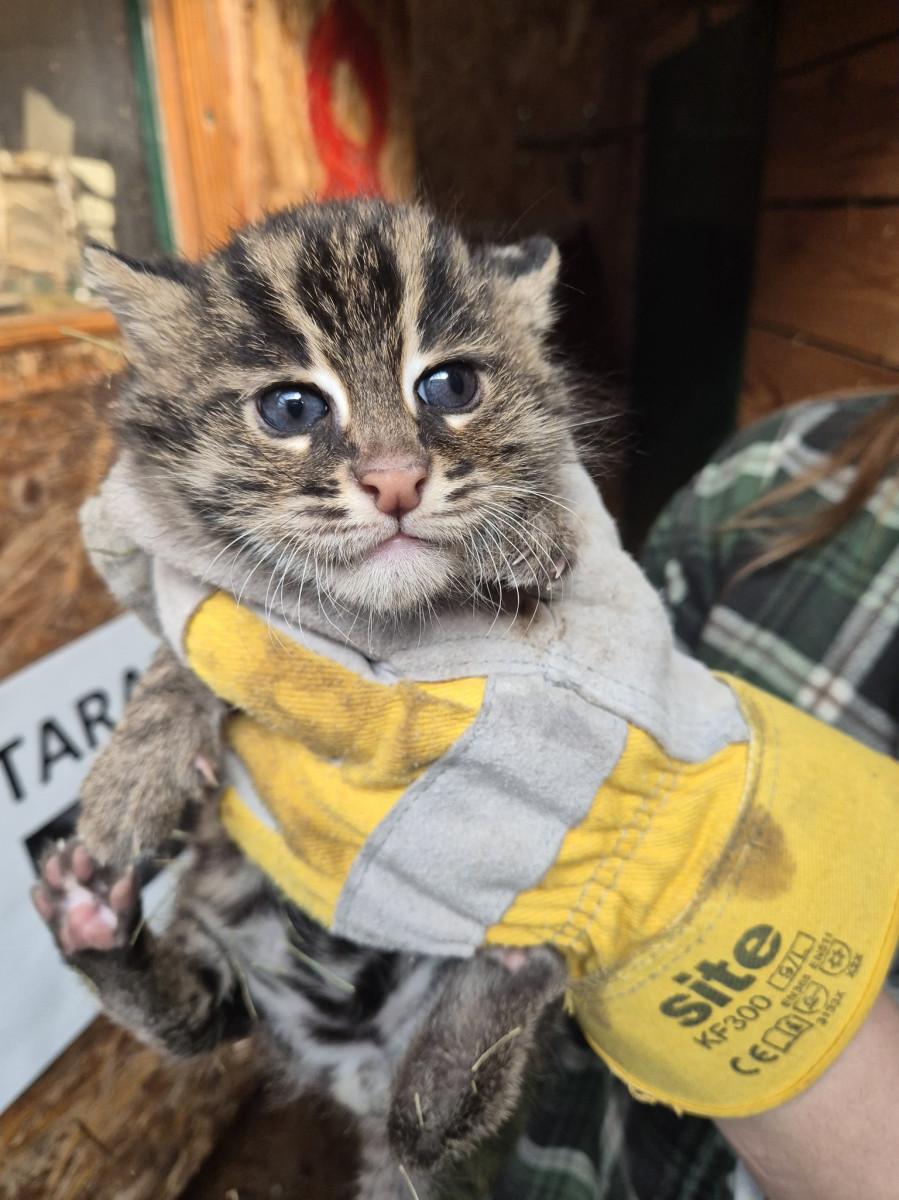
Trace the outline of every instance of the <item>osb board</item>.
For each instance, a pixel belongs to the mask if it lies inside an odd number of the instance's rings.
[[[854,208],[831,210],[768,211],[763,214],[757,248],[755,288],[751,318],[771,322],[831,343],[833,350],[844,348],[881,361],[882,366],[899,368],[899,203],[886,208]]]
[[[828,65],[777,81],[773,92],[764,194],[766,199],[805,199],[823,197],[899,196],[899,36],[892,40]]]
[[[63,343],[19,348],[0,355],[0,463],[3,469],[0,490],[0,679],[110,618],[118,610],[90,566],[80,541],[77,507],[98,486],[113,453],[107,417],[112,371],[121,368],[122,358],[113,351],[75,340]]]
[[[891,371],[868,365],[804,342],[801,335],[790,336],[753,328],[748,334],[744,363],[744,381],[739,404],[738,423],[743,426],[775,410],[813,396],[840,389],[899,388],[899,369]]]
[[[779,70],[790,70],[874,38],[899,31],[899,8],[894,0],[782,0],[780,7],[780,26],[778,40],[777,62]]]
[[[190,257],[225,239],[232,229],[267,212],[317,195],[346,191],[339,167],[348,163],[358,168],[358,189],[398,197],[408,195],[413,185],[413,157],[408,78],[407,17],[402,0],[209,0],[149,0],[157,78],[179,249]],[[332,34],[347,43],[324,76],[313,69],[335,47]],[[316,123],[323,108],[331,129],[325,139]]]
[[[9,1110],[0,1116],[0,1200],[176,1200],[257,1084],[250,1043],[241,1043],[215,1055],[177,1065],[167,1061],[100,1017]]]

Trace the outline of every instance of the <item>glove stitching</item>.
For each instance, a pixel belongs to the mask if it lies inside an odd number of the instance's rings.
[[[583,914],[582,905],[592,885],[601,871],[614,859],[627,836],[637,825],[641,816],[655,803],[655,813],[662,807],[671,793],[673,782],[666,791],[662,791],[665,776],[672,773],[661,769],[653,791],[644,797],[639,806],[635,809],[629,822],[620,832],[613,847],[596,865],[583,886],[563,926],[553,934],[551,944],[556,945],[561,938],[571,933],[573,940],[584,934],[591,921],[595,919],[604,897],[614,885],[625,865],[633,856],[652,824],[655,814],[651,815],[649,820],[628,854],[621,858],[611,880],[603,887],[591,913],[586,918],[586,922],[581,929],[573,922],[576,915]]]
[[[421,781],[423,775],[406,789],[390,813],[392,823],[381,821],[369,834],[360,851],[366,855],[362,862],[357,859],[344,885],[338,904],[338,910],[347,911],[356,900],[370,871],[376,866],[380,866],[384,843],[396,833],[413,814],[414,800],[409,802],[409,793]],[[492,710],[495,700],[495,688],[488,681],[482,703],[476,718],[445,754],[432,765],[428,774],[428,788],[433,787],[444,774],[455,767],[455,753],[470,753],[484,735],[488,725],[486,717]],[[470,920],[474,919],[486,931],[480,918],[461,911],[462,916]]]
[[[631,861],[650,830],[655,819],[676,790],[678,780],[682,773],[682,767],[674,772],[666,771],[661,774],[670,776],[670,782],[664,792],[656,796],[653,809],[645,826],[640,833],[629,853],[621,859],[613,877],[602,890],[591,913],[587,919],[588,924],[595,921],[602,903],[607,893],[612,890],[627,863]],[[640,814],[640,810],[648,806],[651,797],[645,800],[635,814],[630,827],[635,828]]]
[[[668,972],[682,959],[693,952],[714,929],[726,911],[738,887],[750,858],[745,852],[739,856],[731,869],[728,890],[716,912],[702,929],[672,957],[664,961],[657,969],[626,988],[607,993],[607,999],[612,1000],[631,995]],[[780,737],[776,726],[772,723],[770,729],[766,728],[766,739],[772,754],[773,766],[771,782],[764,799],[756,794],[753,804],[744,812],[741,800],[739,824],[745,819],[752,807],[762,816],[761,829],[765,827],[770,819],[770,800],[776,793],[780,767]],[[683,930],[683,925],[677,924],[652,948],[619,972],[619,977],[639,969],[662,956]],[[753,779],[761,753],[762,734],[750,737],[746,779]],[[697,901],[697,912],[708,901],[706,897]],[[759,712],[748,697],[741,702]]]

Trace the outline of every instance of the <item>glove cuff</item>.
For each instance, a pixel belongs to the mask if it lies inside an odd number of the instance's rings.
[[[773,1108],[803,1091],[834,1060],[860,1026],[881,987],[899,936],[899,765],[775,699],[735,679],[725,679],[737,695],[751,732],[745,786],[737,823],[719,863],[687,913],[610,973],[596,973],[571,984],[570,1002],[593,1048],[635,1092],[687,1112],[713,1117],[740,1117]]]

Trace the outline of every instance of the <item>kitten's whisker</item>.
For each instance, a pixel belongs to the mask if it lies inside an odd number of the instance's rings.
[[[274,597],[272,597],[271,604],[269,599],[276,573],[289,549],[290,545],[289,540],[282,550],[270,574],[268,586],[267,585],[264,601],[264,611],[267,622],[270,622],[272,607],[274,603]],[[282,544],[280,538],[276,546]]]
[[[508,485],[484,484],[485,491],[512,491],[524,495],[532,495],[555,505],[571,515],[581,524],[586,524],[576,511],[561,501],[559,498],[526,486],[513,487]]]
[[[206,583],[210,572],[218,561],[227,550],[237,543],[252,537],[252,534],[245,531],[240,533],[225,544],[208,565],[202,576],[200,581],[201,585]]]
[[[492,634],[494,628],[502,612],[501,584],[500,580],[496,580],[499,585],[498,589],[497,606],[496,613],[485,638]],[[507,569],[511,572],[508,562],[502,550],[501,542],[495,540],[491,531],[490,522],[485,528],[485,532],[490,537],[492,542],[496,542],[501,556],[506,562]]]
[[[484,511],[498,514],[500,518],[519,530],[522,538],[531,551],[531,556],[544,571],[549,587],[555,581],[553,573],[550,569],[552,565],[552,558],[548,549],[526,525],[522,520],[506,510],[488,502],[482,505]],[[528,561],[529,557],[525,549],[512,563],[527,562],[533,578],[535,588],[539,589],[540,585],[534,563]]]
[[[306,639],[302,624],[301,611],[302,599],[303,593],[309,561],[313,551],[311,549],[307,552],[300,581],[295,609],[298,630],[302,639],[305,643]]]
[[[487,502],[483,505],[484,511],[494,513],[520,530],[522,537],[530,548],[534,558],[543,569],[550,585],[554,582],[553,576],[549,568],[541,560],[545,554],[547,560],[552,566],[552,560],[548,550],[527,527],[523,521],[511,513]],[[522,551],[519,556],[512,562],[527,561],[526,551]],[[531,567],[535,586],[539,588],[539,582],[533,564]]]
[[[301,535],[297,534],[293,539],[291,552],[282,574],[279,586],[276,592],[277,601],[280,615],[286,620],[290,628],[290,621],[286,610],[287,604],[284,594],[284,588],[286,580],[293,562],[299,550],[302,539]]]

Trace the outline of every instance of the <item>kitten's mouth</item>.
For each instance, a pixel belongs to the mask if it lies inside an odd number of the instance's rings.
[[[399,531],[388,538],[378,543],[364,555],[369,559],[381,559],[394,560],[412,555],[428,546],[424,540]]]

